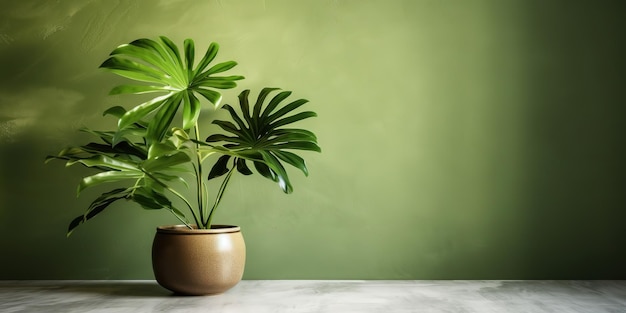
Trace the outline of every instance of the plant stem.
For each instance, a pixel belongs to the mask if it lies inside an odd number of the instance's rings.
[[[237,162],[237,158],[234,158],[233,166],[228,173],[224,179],[216,196],[216,199],[214,204],[210,211],[208,219],[206,225],[207,229],[211,227],[211,222],[215,212],[220,202],[229,181],[236,167]]]
[[[199,222],[199,221],[194,211],[192,206],[185,197],[172,188],[166,186],[167,191],[168,190],[174,194],[182,200],[183,200],[190,210],[196,223],[196,225],[200,225]]]
[[[169,212],[171,213],[189,229],[193,229],[193,228],[189,223],[178,216],[172,209],[168,209]]]
[[[198,227],[202,227],[199,225],[201,225],[196,215],[192,206],[187,199],[178,192],[172,188],[168,186],[162,182],[160,180],[149,173],[142,169],[143,173],[145,174],[159,184],[182,200],[187,206],[192,214],[193,217],[195,222]]]
[[[206,207],[205,209],[206,190],[204,187],[203,177],[202,162],[200,151],[200,146],[196,141],[196,151],[195,152],[197,165],[196,174],[197,198],[201,224],[197,226],[205,228],[207,227],[204,223],[205,218],[204,218]],[[199,127],[197,123],[194,125],[195,137],[198,142],[200,135]]]

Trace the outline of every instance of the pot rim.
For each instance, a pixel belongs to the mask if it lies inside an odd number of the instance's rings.
[[[233,225],[223,225],[219,224],[215,225],[211,225],[211,229],[197,229],[195,225],[191,225],[194,229],[190,229],[185,225],[168,225],[158,226],[156,229],[157,233],[180,234],[190,235],[197,234],[208,234],[231,233],[240,232],[240,227]]]

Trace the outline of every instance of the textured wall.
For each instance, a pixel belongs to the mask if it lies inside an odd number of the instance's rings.
[[[75,197],[75,186],[87,170],[76,168],[66,169],[59,163],[43,166],[43,158],[66,145],[83,143],[85,139],[75,131],[83,125],[109,127],[112,121],[99,115],[107,107],[136,101],[105,95],[120,79],[96,69],[114,47],[137,38],[167,35],[181,45],[183,38],[194,38],[200,51],[213,40],[221,44],[219,60],[238,60],[236,72],[247,76],[240,88],[283,87],[308,100],[320,116],[304,123],[318,134],[323,154],[307,154],[311,177],[292,171],[295,193],[288,196],[262,178],[234,177],[216,221],[242,226],[249,250],[245,279],[439,279],[626,278],[625,176],[624,113],[625,50],[623,5],[616,1],[498,1],[431,0],[381,1],[259,1],[103,1],[21,1],[4,3],[0,12],[0,279],[151,279],[150,248],[155,225],[177,223],[166,212],[147,212],[121,202],[65,239],[66,224],[83,210],[97,192]],[[226,93],[231,104],[238,90]]]

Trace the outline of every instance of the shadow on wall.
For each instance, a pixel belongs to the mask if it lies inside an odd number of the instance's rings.
[[[529,133],[525,158],[528,162],[526,234],[527,267],[533,278],[571,279],[574,272],[577,279],[626,279],[626,244],[626,228],[615,221],[626,221],[626,168],[623,164],[626,159],[624,120],[626,116],[626,94],[624,90],[626,67],[626,40],[621,31],[626,28],[626,20],[622,19],[626,6],[621,2],[608,2],[532,1],[527,4],[526,21],[529,34],[526,54],[531,56],[528,80],[526,128]]]
[[[97,82],[100,78],[86,82],[84,78],[97,73],[96,53],[88,54],[75,39],[80,29],[75,28],[66,29],[71,23],[71,19],[83,5],[69,2],[61,5],[54,5],[44,2],[26,1],[5,6],[0,14],[4,23],[0,27],[0,223],[3,235],[0,241],[0,248],[2,252],[0,278],[54,278],[73,270],[64,267],[59,248],[67,248],[63,227],[51,231],[52,225],[66,225],[73,208],[84,206],[84,201],[77,201],[72,190],[76,185],[59,184],[59,177],[74,182],[80,181],[76,171],[67,171],[61,166],[44,166],[45,155],[58,152],[59,148],[77,139],[76,130],[84,124],[84,120],[99,115],[100,102],[86,95],[106,95]],[[50,24],[59,26],[58,33],[49,28]],[[94,69],[92,73],[84,73],[84,68]],[[58,210],[69,210],[60,215]]]
[[[55,234],[50,232],[50,225],[61,225],[66,222],[59,219],[65,219],[64,214],[57,214],[52,211],[66,208],[62,203],[77,202],[70,191],[57,181],[59,177],[67,177],[68,173],[61,174],[62,167],[53,171],[57,175],[51,175],[50,168],[44,168],[43,156],[47,153],[45,144],[38,139],[37,135],[31,136],[22,133],[12,137],[13,142],[0,142],[0,225],[3,235],[0,241],[2,271],[0,272],[3,279],[21,278],[35,278],[28,272],[35,273],[43,269],[53,270],[49,266],[49,261],[55,258],[55,239],[60,240],[64,239],[62,228]],[[51,278],[55,272],[50,272]]]
[[[45,155],[54,152],[60,143],[64,143],[76,134],[68,134],[72,125],[78,126],[84,117],[80,111],[85,106],[83,93],[77,92],[67,73],[75,69],[78,63],[60,53],[61,49],[54,49],[55,41],[47,40],[34,40],[30,36],[35,28],[26,26],[13,34],[5,34],[0,27],[0,128],[0,220],[7,229],[20,229],[29,228],[29,222],[36,218],[36,213],[42,208],[30,206],[39,204],[43,206],[56,199],[40,197],[43,190],[54,190],[58,185],[43,173]],[[10,7],[0,15],[6,20],[8,25],[26,23],[32,20],[23,16],[7,16],[8,12],[12,12]],[[53,197],[56,193],[48,193]]]
[[[137,13],[135,4],[122,5],[105,1],[76,1],[52,2],[29,0],[4,5],[0,17],[3,22],[0,28],[0,142],[13,142],[20,133],[30,131],[36,139],[64,141],[69,137],[61,131],[67,132],[70,127],[76,129],[84,125],[84,120],[98,116],[105,104],[103,98],[107,94],[106,83],[112,79],[98,75],[98,66],[110,48],[106,41],[119,42],[120,32],[111,32],[109,28],[115,26],[118,22],[122,25]]]

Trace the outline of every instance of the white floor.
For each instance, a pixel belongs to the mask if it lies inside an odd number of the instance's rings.
[[[0,312],[96,312],[100,313],[127,312],[248,312],[252,313],[311,312],[381,312],[385,313],[418,312],[508,313],[523,312],[527,313],[544,312],[567,313],[571,312],[592,313],[626,313],[626,281],[242,281],[236,287],[221,295],[197,297],[186,297],[176,296],[158,286],[154,281],[0,281]]]

